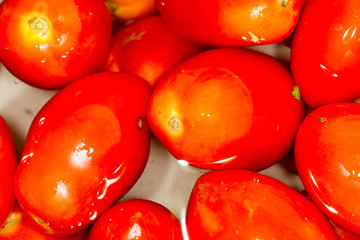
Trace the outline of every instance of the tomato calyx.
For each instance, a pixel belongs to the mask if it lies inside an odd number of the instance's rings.
[[[30,26],[30,29],[35,32],[35,33],[41,37],[42,36],[46,35],[49,31],[50,26],[47,20],[43,18],[39,17],[33,17],[29,19],[28,22]]]

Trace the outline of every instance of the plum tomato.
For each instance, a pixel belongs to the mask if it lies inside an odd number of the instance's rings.
[[[290,64],[294,79],[299,88],[304,101],[310,107],[315,108],[325,104],[346,101],[352,101],[360,96],[360,82],[356,79],[360,74],[360,35],[358,30],[360,26],[360,20],[358,17],[360,13],[360,5],[358,0],[335,0],[331,1],[323,0],[311,0],[306,3],[301,15],[293,37],[291,52],[291,59]]]
[[[16,169],[18,162],[17,160],[15,147],[11,133],[9,128],[3,117],[0,116],[0,228],[4,223],[10,213],[13,209],[15,202],[15,196],[13,188],[13,181]]]
[[[42,233],[32,228],[24,218],[22,213],[21,208],[17,203],[14,209],[9,216],[4,226],[0,230],[0,240],[56,240],[60,239],[47,234]],[[88,240],[88,234],[89,230],[87,229],[78,233],[73,236],[66,238],[60,238],[66,240]]]
[[[316,109],[309,114],[302,123],[298,131],[294,148],[295,154],[295,160],[299,175],[310,197],[328,217],[332,221],[337,225],[346,228],[355,233],[360,234],[360,208],[356,200],[360,197],[360,167],[359,163],[360,149],[360,105],[355,103],[347,102],[342,103],[333,103],[324,105]]]
[[[32,86],[45,89],[59,89],[77,79],[98,71],[105,62],[110,47],[111,35],[111,16],[103,0],[8,0],[4,0],[0,6],[0,60],[11,73],[21,80]]]
[[[296,97],[296,89],[288,69],[274,58],[265,54],[246,49],[236,48],[218,48],[205,51],[183,62],[166,74],[154,89],[148,106],[148,119],[151,130],[175,158],[182,160],[193,166],[206,169],[233,168],[241,168],[251,170],[262,170],[276,163],[292,148],[297,129],[304,117],[304,103]]]
[[[138,20],[152,15],[156,13],[157,13],[158,10],[156,5],[155,0],[105,0],[106,3],[110,11],[115,18],[119,20],[126,21]]]
[[[132,199],[117,204],[104,212],[94,224],[90,231],[89,240],[100,240],[98,239],[107,240],[118,240],[122,239],[133,240],[139,239],[154,240],[183,240],[180,222],[170,210],[158,203],[149,200],[141,199]]]
[[[293,189],[281,182],[270,177],[255,172],[237,169],[227,169],[208,172],[199,177],[191,193],[188,205],[186,220],[187,232],[190,240],[246,239],[279,240],[298,239],[308,240],[310,239],[337,240],[336,235],[331,225],[327,219],[317,207],[308,199]]]
[[[67,236],[83,229],[95,220],[106,209],[118,201],[133,185],[141,175],[146,164],[149,154],[150,142],[149,129],[146,118],[146,110],[151,91],[149,84],[142,79],[131,75],[120,73],[95,73],[74,82],[60,91],[41,109],[32,122],[25,144],[22,157],[15,175],[15,194],[21,206],[24,210],[24,215],[35,227],[41,231],[58,236]]]
[[[289,36],[296,26],[302,6],[302,0],[260,0],[256,1],[240,0],[225,1],[213,0],[157,0],[158,9],[165,22],[176,32],[182,37],[201,44],[218,47],[231,46],[246,46],[261,45],[280,42]]]
[[[102,69],[103,71],[124,72],[134,74],[145,79],[153,88],[163,75],[178,64],[191,56],[196,54],[205,49],[203,46],[192,43],[180,37],[176,34],[167,26],[159,15],[155,15],[138,21],[122,28],[113,35],[110,53],[106,62]]]
[[[333,225],[334,229],[337,235],[339,240],[360,240],[360,235],[357,234],[350,231],[349,230],[334,224]]]

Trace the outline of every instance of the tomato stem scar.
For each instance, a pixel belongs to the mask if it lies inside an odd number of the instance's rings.
[[[144,119],[140,118],[138,120],[138,126],[140,130],[143,128],[143,120]]]
[[[283,7],[287,7],[288,3],[289,0],[280,0],[280,5]]]
[[[299,87],[297,86],[295,86],[293,92],[292,90],[292,94],[296,100],[300,100],[301,96],[300,94]]]
[[[40,36],[44,36],[49,30],[49,24],[44,18],[38,17],[33,17],[28,20],[28,22],[30,26],[30,28]]]
[[[7,227],[9,225],[13,223],[16,219],[16,215],[14,213],[10,213],[10,214],[6,220],[1,228],[3,229]]]
[[[169,121],[168,123],[170,130],[174,131],[172,132],[177,132],[181,130],[182,128],[182,124],[180,120],[179,120],[177,116],[173,116]]]

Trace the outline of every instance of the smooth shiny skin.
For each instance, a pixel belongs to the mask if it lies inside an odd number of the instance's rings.
[[[360,74],[360,21],[359,17],[360,13],[360,2],[356,0],[336,0],[332,1],[322,0],[312,0],[307,2],[303,10],[293,37],[291,53],[291,69],[296,83],[299,87],[304,100],[310,107],[315,108],[325,104],[342,101],[352,101],[360,96],[360,83],[357,79]]]
[[[40,231],[61,236],[67,236],[85,228],[96,219],[102,212],[120,199],[133,185],[141,175],[148,158],[150,145],[148,125],[146,119],[146,109],[150,94],[150,87],[144,80],[130,75],[119,73],[97,73],[78,80],[59,92],[42,108],[33,121],[26,140],[21,160],[15,176],[15,192],[18,200],[24,210],[24,214]]]
[[[255,1],[237,0],[229,1],[207,0],[157,0],[159,11],[167,24],[176,32],[181,36],[189,40],[202,44],[210,46],[249,46],[279,42],[285,39],[293,30],[298,20],[300,11],[302,6],[302,0],[265,0]]]
[[[110,45],[111,35],[111,16],[103,0],[60,0],[3,0],[0,6],[0,59],[4,66],[16,77],[30,85],[45,89],[59,89],[77,79],[98,71],[105,62]]]
[[[226,170],[217,170],[203,174],[197,181],[194,186],[188,204],[186,219],[187,232],[190,240],[199,240],[237,239],[286,240],[290,239],[303,240],[315,239],[320,240],[336,240],[337,237],[332,227],[328,221],[318,208],[308,199],[288,186],[272,178],[255,172],[236,169],[230,169]]]
[[[309,195],[322,211],[337,225],[359,234],[360,234],[360,209],[357,200],[360,196],[360,167],[359,162],[360,150],[360,104],[345,102],[325,105],[316,109],[308,115],[301,125],[296,138],[295,149],[295,160],[299,175]]]
[[[180,37],[170,29],[159,15],[155,15],[138,21],[132,24],[125,26],[117,31],[113,36],[110,53],[106,62],[102,69],[103,71],[122,72],[130,73],[138,76],[146,80],[153,88],[164,75],[178,64],[190,57],[202,51],[206,48],[199,45],[188,41]]]
[[[9,216],[6,222],[6,225],[0,228],[0,240],[59,240],[59,238],[46,234],[37,231],[25,220],[19,204],[16,204],[14,209]],[[73,236],[65,238],[60,239],[67,240],[87,240],[88,238],[89,231],[88,229],[81,232],[77,233]]]
[[[15,204],[15,196],[13,188],[13,181],[15,173],[16,168],[18,163],[13,138],[8,126],[3,117],[0,116],[0,228],[4,223],[11,211],[12,211]]]
[[[114,240],[119,239],[134,240],[183,240],[180,222],[170,210],[158,203],[149,200],[141,199],[134,199],[119,203],[106,211],[96,222],[91,229],[89,237],[89,240]]]
[[[244,49],[226,48],[219,48],[203,52],[185,61],[166,75],[155,88],[151,97],[148,110],[148,118],[150,126],[153,132],[176,159],[183,160],[193,166],[207,169],[230,168],[241,168],[255,170],[261,170],[274,164],[289,151],[293,143],[297,129],[304,116],[304,107],[301,100],[296,100],[293,95],[294,85],[289,71],[279,62],[275,59],[262,53]]]

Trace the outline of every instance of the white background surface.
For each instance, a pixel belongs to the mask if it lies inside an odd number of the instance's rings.
[[[146,168],[140,179],[121,201],[134,198],[140,198],[152,200],[163,205],[172,211],[181,221],[184,225],[184,219],[187,202],[194,184],[197,178],[207,171],[187,166],[182,165],[170,155],[166,149],[153,136],[151,144],[151,150],[149,160]],[[0,63],[0,114],[8,124],[15,141],[18,153],[20,154],[25,140],[28,129],[35,115],[40,109],[57,91],[42,90],[31,87],[12,76]],[[281,167],[277,165],[262,172],[279,180],[298,190],[302,190],[302,186],[297,176],[289,173]],[[256,47],[255,49],[266,53],[285,61],[289,61],[289,48],[281,44],[277,44],[268,46]]]

